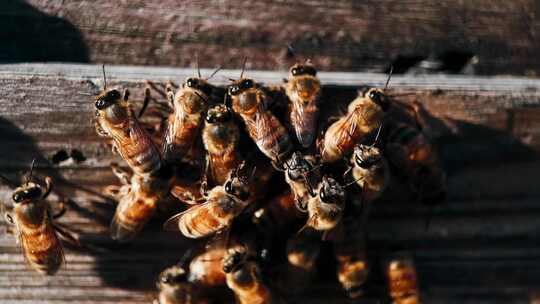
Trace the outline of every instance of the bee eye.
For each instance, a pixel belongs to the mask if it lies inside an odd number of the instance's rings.
[[[229,95],[236,95],[238,94],[240,90],[238,86],[234,85],[236,86],[233,86],[229,87]]]
[[[324,189],[321,189],[320,193],[319,194],[320,199],[322,202],[326,202],[327,199]]]
[[[305,73],[313,76],[316,76],[316,72],[317,73],[315,69],[311,67],[308,67],[305,69]]]
[[[241,82],[243,83],[241,85],[243,89],[248,89],[253,87],[253,81],[251,79],[247,79]]]
[[[24,200],[24,196],[21,194],[17,192],[13,194],[12,198],[15,203],[18,203]]]
[[[291,70],[291,74],[295,76],[300,74],[301,73],[301,69],[300,67],[296,67]]]
[[[95,107],[99,110],[101,110],[105,108],[106,104],[105,100],[101,99],[98,99],[95,103]]]
[[[210,123],[214,123],[215,121],[215,116],[213,115],[206,115],[205,119],[206,121],[206,122]]]
[[[186,81],[186,85],[191,88],[192,88],[196,87],[197,83],[197,81],[195,79],[191,78],[190,78]]]
[[[229,194],[233,194],[232,186],[232,182],[231,181],[227,181],[225,185],[225,191]]]

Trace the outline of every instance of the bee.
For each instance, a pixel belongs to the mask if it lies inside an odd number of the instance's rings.
[[[392,260],[387,267],[387,275],[390,295],[395,304],[420,304],[420,298],[417,280],[416,270],[412,261],[407,259],[399,259],[397,260]]]
[[[185,161],[189,161],[189,155],[196,147],[199,136],[203,118],[202,115],[207,110],[215,87],[208,82],[208,79],[212,77],[219,69],[218,69],[207,79],[202,78],[199,70],[198,77],[191,77],[187,78],[178,91],[174,94],[169,90],[169,98],[173,108],[173,114],[169,115],[167,126],[164,137],[162,152],[164,160],[168,163],[173,163]]]
[[[240,135],[240,131],[232,116],[230,109],[225,104],[222,104],[211,107],[208,111],[205,118],[206,121],[203,129],[202,136],[204,145],[207,152],[207,169],[214,184],[223,185],[230,174],[240,163],[240,158],[237,151]]]
[[[437,204],[445,200],[447,192],[446,185],[446,175],[440,164],[436,151],[425,135],[419,130],[412,126],[402,123],[396,123],[391,129],[388,134],[385,141],[385,153],[392,164],[405,174],[414,193],[418,195],[420,201],[426,204],[433,205]]]
[[[166,269],[160,274],[156,283],[159,292],[159,304],[185,304],[206,303],[207,298],[220,288],[226,286],[225,272],[223,270],[222,262],[227,251],[223,246],[211,248],[195,256],[191,261],[186,269],[184,261],[187,259],[185,254],[181,262]]]
[[[280,121],[267,109],[268,97],[252,79],[244,78],[242,73],[239,79],[231,84],[228,89],[228,94],[231,100],[233,111],[241,116],[244,122],[250,137],[262,152],[275,163],[281,163],[292,150],[292,144],[287,131]]]
[[[52,189],[52,179],[46,176],[44,185],[31,181],[31,172],[25,183],[16,188],[12,194],[13,208],[12,214],[6,214],[6,220],[11,224],[15,225],[25,260],[29,266],[38,272],[45,275],[53,275],[61,268],[65,261],[62,245],[57,233],[63,236],[73,238],[53,222],[54,218],[59,217],[63,212],[53,216],[51,213],[50,207],[46,200]],[[11,187],[16,185],[3,177],[2,177]]]
[[[319,80],[316,76],[317,72],[311,64],[307,63],[305,64],[296,64],[291,67],[289,71],[289,76],[285,86],[285,91],[288,97],[291,102],[289,106],[289,118],[294,130],[299,143],[302,147],[307,148],[312,144],[316,136],[319,111],[318,105],[321,94],[321,84]]]
[[[269,287],[263,280],[261,269],[254,259],[250,258],[248,252],[247,248],[236,246],[229,250],[223,261],[224,270],[226,273],[226,282],[228,287],[234,292],[239,304],[245,304],[282,303],[281,299],[275,295]]]
[[[137,119],[129,103],[129,91],[125,90],[123,95],[116,89],[107,90],[106,83],[105,73],[103,68],[104,86],[104,92],[97,96],[95,104],[96,110],[96,130],[99,135],[112,138],[113,142],[113,152],[118,152],[136,174],[150,174],[159,170],[161,166],[161,159],[159,150],[146,130],[141,125]]]
[[[363,293],[363,287],[367,279],[369,272],[369,267],[366,256],[365,239],[365,235],[363,227],[364,223],[356,218],[350,217],[342,221],[340,226],[341,230],[339,236],[335,238],[333,243],[335,256],[338,264],[337,269],[337,277],[344,290],[350,298],[359,298]]]
[[[309,286],[309,282],[313,279],[317,269],[316,264],[321,252],[321,242],[319,234],[311,229],[307,229],[299,233],[294,235],[287,241],[286,250],[288,264],[286,266],[281,289],[290,294],[297,294],[306,290]]]
[[[372,145],[355,145],[352,157],[351,155],[350,163],[352,166],[352,176],[356,182],[362,189],[362,201],[367,202],[372,202],[380,196],[388,186],[390,179],[390,170],[388,162],[380,149]]]
[[[196,294],[199,288],[187,280],[188,274],[184,268],[178,265],[174,265],[163,270],[159,275],[156,285],[159,291],[158,300],[158,304],[192,304],[199,303],[199,300]]]
[[[327,163],[341,160],[353,150],[354,145],[363,139],[368,134],[379,127],[389,108],[390,104],[384,93],[388,85],[390,79],[391,73],[390,73],[384,89],[370,88],[363,96],[359,96],[349,104],[347,114],[336,121],[327,129],[322,140],[319,145],[322,161]]]
[[[201,238],[220,231],[226,228],[230,227],[235,217],[239,215],[249,204],[250,193],[249,180],[238,172],[245,166],[243,162],[239,167],[232,172],[229,178],[224,185],[220,185],[215,187],[210,190],[204,203],[196,205],[185,211],[171,217],[164,225],[164,230],[175,231],[181,231],[184,236],[191,238]]]
[[[306,224],[306,227],[311,227],[316,230],[323,231],[327,231],[335,227],[341,219],[343,215],[345,204],[345,190],[334,178],[324,175],[318,186],[314,196],[311,197],[308,202],[308,212],[309,218]]]
[[[307,209],[307,205],[310,197],[314,195],[314,191],[311,186],[313,182],[319,181],[318,175],[319,175],[314,164],[314,160],[312,157],[303,155],[299,152],[294,152],[289,160],[284,163],[285,173],[285,180],[289,185],[293,193],[298,210],[305,212]]]
[[[168,198],[171,187],[172,180],[172,172],[168,168],[164,167],[155,175],[145,176],[134,174],[130,177],[127,173],[121,171],[118,167],[114,166],[113,170],[124,184],[118,196],[119,202],[110,226],[110,234],[112,239],[121,242],[127,242],[133,240],[144,227],[154,214],[160,202]]]

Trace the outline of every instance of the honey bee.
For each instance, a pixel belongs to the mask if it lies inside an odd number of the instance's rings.
[[[172,171],[164,167],[158,173],[150,176],[144,176],[133,174],[130,179],[126,178],[127,174],[122,175],[121,181],[125,184],[123,187],[124,191],[120,191],[119,202],[110,226],[110,234],[112,239],[121,242],[127,242],[133,240],[144,227],[154,214],[160,202],[168,198],[171,187],[172,180]],[[117,168],[113,168],[113,171],[121,171]],[[126,185],[126,179],[131,181]]]
[[[390,295],[395,304],[417,304],[421,303],[418,287],[416,270],[412,261],[407,259],[400,259],[398,260],[394,260],[389,263],[387,267],[387,275]]]
[[[421,202],[431,205],[437,204],[445,200],[447,194],[445,173],[441,166],[436,152],[426,136],[419,130],[407,124],[401,123],[396,123],[386,137],[385,152],[390,162],[400,170],[407,178],[414,193],[418,195]]]
[[[318,186],[314,196],[311,197],[308,202],[308,210],[309,218],[306,224],[306,227],[311,227],[316,230],[323,231],[327,231],[335,227],[341,219],[343,215],[345,204],[345,190],[334,178],[324,175]]]
[[[166,269],[160,274],[156,283],[159,292],[159,304],[194,304],[207,303],[214,290],[217,292],[219,288],[226,285],[225,272],[223,271],[222,262],[226,252],[225,248],[222,246],[208,249],[192,259],[187,269],[182,261],[181,262]]]
[[[311,186],[313,182],[319,181],[318,175],[319,175],[314,164],[314,160],[312,157],[303,155],[299,152],[294,152],[289,160],[284,163],[285,173],[285,180],[289,185],[293,193],[298,210],[305,212],[307,209],[309,198],[314,195],[314,191]]]
[[[363,287],[367,279],[369,273],[369,269],[366,256],[365,239],[365,235],[363,227],[364,223],[355,218],[350,217],[342,221],[341,228],[341,234],[335,238],[333,243],[334,247],[334,252],[338,263],[337,272],[338,280],[347,294],[351,298],[359,298],[363,293]]]
[[[319,110],[318,105],[321,94],[321,84],[319,80],[316,76],[317,72],[311,64],[308,63],[304,64],[296,64],[291,67],[289,71],[289,76],[285,88],[286,93],[290,101],[289,117],[299,143],[305,148],[309,147],[313,142],[316,135]]]
[[[342,159],[351,152],[355,144],[362,140],[368,134],[379,127],[389,108],[390,104],[384,93],[388,85],[391,74],[390,74],[383,90],[375,88],[369,89],[363,96],[359,96],[349,104],[347,114],[336,121],[326,130],[323,140],[319,144],[320,151],[323,162],[334,162]]]
[[[285,269],[284,279],[282,283],[284,286],[280,289],[289,294],[297,294],[306,290],[309,286],[309,282],[313,279],[316,272],[316,263],[320,255],[321,247],[320,235],[311,229],[306,229],[290,238],[287,242],[286,251],[288,263]]]
[[[206,122],[202,134],[203,141],[207,154],[207,169],[210,173],[210,177],[213,183],[221,185],[225,183],[230,174],[241,163],[238,155],[237,148],[240,136],[240,131],[237,125],[233,119],[232,114],[226,105],[221,104],[212,107],[209,109],[205,118]]]
[[[352,156],[349,163],[352,165],[352,175],[357,184],[362,188],[362,201],[368,203],[373,201],[381,195],[388,185],[390,180],[390,169],[387,161],[380,149],[374,146],[362,145],[356,145]]]
[[[249,180],[244,176],[237,173],[244,167],[243,162],[239,167],[232,172],[229,178],[224,185],[220,185],[212,188],[208,194],[205,202],[199,205],[196,205],[185,211],[171,217],[164,225],[164,230],[175,231],[181,231],[184,236],[191,238],[201,238],[220,231],[226,228],[230,227],[235,217],[239,215],[249,204],[248,200],[250,196]]]
[[[182,266],[174,265],[162,271],[159,276],[156,285],[159,291],[158,302],[160,304],[190,304],[201,303],[196,295],[196,291],[199,289],[196,285],[188,281],[187,278],[188,274]]]
[[[252,79],[243,78],[243,72],[239,80],[235,81],[229,86],[228,91],[232,104],[233,111],[241,116],[245,124],[250,137],[262,152],[275,163],[280,164],[285,159],[292,149],[292,144],[287,131],[280,121],[267,109],[268,97]]]
[[[57,233],[65,237],[70,237],[67,233],[52,221],[60,215],[51,215],[50,207],[46,200],[52,189],[52,181],[50,177],[45,177],[45,186],[30,180],[31,174],[26,183],[16,188],[12,194],[13,208],[12,214],[5,214],[6,218],[9,223],[15,225],[25,260],[29,266],[38,272],[45,275],[53,275],[61,268],[65,261],[62,245]],[[10,183],[11,187],[16,184]]]
[[[260,267],[253,259],[248,256],[248,250],[244,247],[237,247],[229,250],[223,261],[224,269],[226,273],[226,281],[227,285],[235,294],[238,304],[245,304],[282,303],[281,299],[275,295],[269,287],[263,280]]]
[[[172,92],[169,93],[174,112],[169,117],[164,137],[162,153],[165,162],[172,163],[189,161],[189,154],[196,148],[197,140],[199,136],[203,118],[202,114],[207,110],[214,88],[207,80],[201,77],[199,71],[199,77],[191,77],[187,78],[178,91],[172,97]]]
[[[113,142],[113,152],[118,152],[136,174],[149,174],[160,169],[161,165],[161,159],[159,150],[148,133],[139,123],[129,103],[129,91],[125,90],[123,97],[117,89],[107,90],[106,85],[105,72],[104,75],[104,92],[96,97],[95,108],[96,106],[96,130],[99,135],[112,138]]]

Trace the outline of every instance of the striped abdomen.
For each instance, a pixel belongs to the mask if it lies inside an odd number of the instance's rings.
[[[137,174],[148,174],[157,171],[161,166],[161,159],[159,151],[157,147],[148,133],[134,118],[131,117],[129,127],[119,128],[113,128],[110,133],[114,141],[116,147],[121,156],[127,163],[132,170]]]
[[[200,131],[200,122],[201,118],[199,113],[190,115],[184,114],[176,114],[169,117],[167,129],[165,133],[163,144],[163,157],[166,162],[172,162],[184,160],[188,153],[194,147],[198,135]]]
[[[273,161],[278,162],[283,161],[291,151],[293,147],[286,129],[276,117],[271,112],[259,110],[251,117],[243,115],[243,117],[250,136],[255,142],[259,149],[269,158]]]
[[[144,227],[151,218],[156,210],[158,197],[156,196],[147,196],[142,193],[135,192],[132,187],[132,192],[131,192],[120,200],[114,217],[111,223],[110,230],[111,237],[115,240],[123,242],[132,240]]]
[[[17,221],[19,233],[24,255],[26,260],[30,266],[39,272],[48,275],[52,275],[56,273],[62,265],[64,261],[63,251],[62,246],[58,238],[47,213],[44,213],[43,220],[40,224],[30,224],[25,221],[25,219],[18,217]]]

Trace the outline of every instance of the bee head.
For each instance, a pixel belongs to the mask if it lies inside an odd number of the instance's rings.
[[[332,203],[339,202],[343,200],[345,195],[345,192],[342,186],[333,178],[326,175],[322,177],[322,181],[319,187],[319,192],[318,190],[320,200],[325,203]]]
[[[208,96],[212,95],[212,88],[210,84],[204,79],[202,78],[191,77],[187,78],[183,85],[183,88],[190,88],[201,92]]]
[[[224,189],[228,194],[236,196],[240,200],[244,201],[248,199],[250,195],[250,184],[255,172],[254,169],[250,176],[247,176],[244,171],[245,167],[244,161],[239,167],[232,171],[229,177],[224,186]]]
[[[158,280],[155,284],[159,287],[158,288],[162,285],[174,286],[177,285],[187,282],[187,273],[184,268],[177,266],[171,266],[160,273]]]
[[[379,165],[382,160],[382,155],[381,150],[373,146],[361,145],[357,145],[354,149],[354,161],[356,165],[362,168],[367,169]]]
[[[22,187],[17,188],[14,192],[12,196],[12,200],[17,204],[25,201],[29,201],[37,199],[41,197],[43,193],[42,194],[42,190],[40,186],[34,183],[31,182],[26,185]]]
[[[317,72],[315,68],[310,64],[299,64],[297,63],[291,67],[289,72],[291,76],[295,76],[306,75],[316,76]]]
[[[211,123],[224,123],[231,120],[232,116],[232,114],[230,110],[227,106],[223,104],[219,104],[212,107],[207,111],[207,114],[205,118],[206,122]]]
[[[120,92],[116,89],[111,89],[96,97],[96,99],[95,106],[97,110],[103,110],[115,104],[121,100],[121,96]]]
[[[376,104],[380,106],[383,111],[387,111],[388,110],[390,105],[382,89],[370,88],[364,95],[364,97],[369,99]]]
[[[255,87],[255,84],[253,80],[248,78],[244,78],[234,82],[233,84],[229,86],[228,90],[228,94],[232,96],[238,95],[243,92],[247,90]]]
[[[228,250],[228,252],[226,256],[224,256],[222,264],[223,266],[223,270],[225,273],[229,273],[233,271],[243,262],[244,262],[247,256],[247,249],[243,246],[238,246]]]

